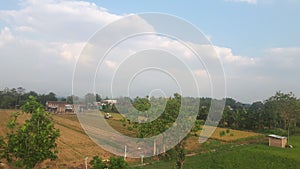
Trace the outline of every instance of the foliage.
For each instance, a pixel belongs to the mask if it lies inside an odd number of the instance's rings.
[[[226,135],[225,131],[220,131],[219,136],[220,134],[220,138],[221,137]]]
[[[201,130],[201,128],[202,122],[200,120],[196,120],[192,129],[191,128],[191,132],[196,132],[200,130]]]
[[[18,165],[27,168],[32,168],[43,161],[47,159],[53,160],[57,158],[57,146],[55,142],[59,135],[59,130],[55,129],[50,114],[44,110],[34,97],[30,97],[28,101],[23,105],[22,110],[32,116],[24,122],[24,124],[20,125],[16,123],[19,114],[17,113],[13,114],[12,118],[8,124],[10,131],[7,135],[5,141],[7,142],[2,142],[2,147],[4,147],[4,153],[2,157],[6,158],[7,162],[13,162]]]
[[[58,100],[55,93],[51,92],[47,94],[39,94],[33,91],[26,92],[26,91],[24,88],[20,87],[16,88],[11,88],[13,89],[5,88],[4,90],[0,90],[0,109],[17,109],[24,105],[29,96],[34,96],[37,100],[37,102],[42,103],[40,104],[45,105],[46,101],[56,101]]]
[[[175,162],[176,169],[182,169],[184,164],[185,158],[186,152],[185,154],[184,143],[185,145],[185,140],[182,140],[180,143],[175,146],[176,156],[176,164]]]
[[[108,168],[111,169],[127,169],[128,167],[128,165],[122,157],[110,157],[109,162]]]
[[[221,147],[218,147],[216,151],[212,151],[207,153],[202,153],[192,156],[186,157],[185,162],[183,168],[201,168],[205,169],[224,168],[254,168],[258,169],[273,168],[280,168],[284,169],[295,168],[299,168],[300,162],[299,153],[300,155],[300,136],[292,136],[290,139],[290,143],[296,148],[290,149],[283,149],[260,144],[251,144],[236,146],[225,144],[220,144]],[[173,164],[175,160],[172,161],[163,161],[157,162],[144,166],[143,165],[143,169],[156,169],[160,168],[169,169],[173,169]],[[211,147],[210,150],[215,150],[217,147]],[[140,169],[137,166],[136,169]]]
[[[0,138],[0,159],[5,157],[5,153],[6,145],[3,137],[1,135]]]
[[[226,99],[226,104],[222,118],[220,122],[219,126],[237,129],[242,129],[262,131],[267,129],[268,130],[273,130],[279,128],[286,130],[289,126],[294,130],[292,131],[297,131],[297,125],[300,121],[300,102],[293,93],[288,93],[276,92],[274,96],[272,96],[268,99],[263,102],[255,102],[250,105],[244,104],[237,102],[233,99],[229,98]],[[290,132],[295,133],[297,132]]]
[[[40,103],[39,104],[36,100],[34,96],[29,96],[29,99],[21,108],[23,112],[33,114],[31,113],[36,113],[37,110],[43,109],[43,107]]]
[[[281,117],[281,121],[283,121],[283,128],[286,129],[290,126],[292,125],[296,126],[297,120],[299,120],[300,111],[299,106],[299,102],[292,92],[287,94],[280,92],[276,92],[276,94],[268,99],[266,102],[271,105],[271,107],[275,113],[276,113]]]
[[[127,169],[129,168],[127,162],[121,157],[111,157],[109,158],[109,162],[107,163],[102,160],[99,156],[94,156],[92,160],[91,160],[89,164],[92,166],[91,169],[107,169],[105,168],[112,169]]]
[[[92,166],[91,169],[103,169],[107,168],[106,163],[98,156],[94,156],[92,160],[91,160],[89,164]]]

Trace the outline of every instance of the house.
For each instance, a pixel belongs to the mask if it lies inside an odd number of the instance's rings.
[[[73,106],[69,104],[66,103],[68,102],[58,101],[47,101],[46,104],[46,110],[50,112],[57,113],[73,112]]]
[[[268,136],[269,138],[269,146],[271,146],[285,148],[287,142],[287,138],[285,137],[272,134]]]
[[[117,102],[117,100],[103,100],[102,103],[107,104],[105,105],[110,104],[116,104]]]
[[[108,105],[113,105],[117,103],[117,100],[104,100],[100,102],[97,102],[97,104],[100,109],[101,110],[102,110]]]

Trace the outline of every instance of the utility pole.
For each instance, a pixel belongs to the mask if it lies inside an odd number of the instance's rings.
[[[127,146],[125,144],[124,157],[124,161],[126,161],[127,151]]]
[[[85,159],[85,168],[88,169],[88,163],[87,165],[88,156],[86,156]]]

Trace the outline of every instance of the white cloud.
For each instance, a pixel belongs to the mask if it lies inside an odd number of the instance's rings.
[[[73,43],[55,43],[53,44],[57,46],[56,48],[60,51],[60,55],[64,57],[63,58],[69,61],[73,61],[71,62],[77,61],[77,60],[79,56],[81,51],[85,45],[85,43],[81,42],[75,42]]]
[[[280,90],[286,92],[293,92],[299,96],[300,92],[299,87],[300,83],[297,77],[299,76],[300,72],[299,66],[300,60],[300,47],[293,48],[273,48],[269,49],[260,57],[253,58],[254,62],[251,62],[251,58],[247,57],[241,57],[242,63],[244,59],[247,63],[250,58],[250,64],[243,64],[242,66],[238,66],[232,63],[228,62],[224,62],[225,71],[228,84],[228,93],[237,98],[244,98],[240,101],[254,101],[258,99],[263,100],[270,96],[274,94],[274,92]]]
[[[19,26],[15,28],[16,31],[22,33],[34,33],[35,31],[32,27],[26,26]]]
[[[115,69],[117,67],[117,63],[114,62],[109,60],[107,60],[106,59],[105,64],[109,69]]]
[[[19,85],[29,89],[50,92],[47,90],[57,90],[58,94],[65,95],[70,94],[71,88],[72,73],[77,59],[87,39],[96,31],[105,25],[121,17],[110,13],[105,9],[99,7],[93,3],[81,1],[72,1],[50,0],[45,1],[27,0],[21,3],[20,9],[16,10],[0,10],[1,23],[6,25],[0,32],[0,65],[1,69],[0,74],[2,81],[0,88]],[[63,83],[56,83],[61,79],[63,79]]]
[[[16,10],[0,11],[0,17],[9,24],[15,26],[17,30],[24,32],[22,35],[25,36],[33,36],[30,34],[24,34],[26,32],[30,32],[35,29],[35,38],[37,37],[43,40],[50,40],[54,41],[67,40],[67,41],[74,40],[80,40],[84,41],[88,39],[92,34],[104,25],[113,21],[120,18],[120,16],[109,13],[106,9],[98,7],[96,4],[88,2],[82,1],[71,1],[51,0],[43,1],[27,0],[22,3],[22,7],[20,10]]]
[[[0,16],[6,26],[0,30],[0,65],[1,69],[0,74],[2,81],[0,88],[14,86],[19,84],[26,88],[48,92],[55,89],[59,94],[64,95],[70,94],[73,69],[82,48],[89,48],[89,45],[85,46],[87,39],[103,26],[122,17],[111,13],[93,3],[78,1],[71,1],[49,0],[45,1],[29,0],[24,2],[19,10],[0,11]],[[242,56],[234,53],[232,49],[228,47],[203,45],[193,44],[187,41],[186,44],[197,49],[206,65],[201,67],[197,63],[197,57],[187,48],[177,41],[162,37],[148,35],[150,36],[133,37],[128,39],[118,46],[109,54],[108,59],[103,62],[107,69],[104,73],[111,72],[116,69],[124,58],[137,52],[144,49],[154,49],[166,51],[179,57],[177,59],[189,66],[194,74],[201,79],[200,83],[201,91],[209,91],[208,73],[212,75],[210,71],[215,67],[215,62],[219,55],[224,67],[227,78],[229,94],[234,97],[241,98],[246,98],[245,101],[256,99],[258,95],[264,98],[269,96],[276,90],[291,90],[300,96],[299,81],[295,77],[299,76],[300,48],[276,48],[270,49],[261,57]],[[154,31],[154,28],[140,18],[135,18],[134,23],[136,24],[125,23],[118,28],[130,33],[136,31],[135,29]],[[81,60],[90,63],[97,64],[99,60],[87,60]],[[163,64],[172,68],[171,62],[166,62]],[[257,1],[246,1],[255,4]],[[106,79],[101,79],[101,81],[107,83]],[[163,84],[164,80],[156,80]],[[157,77],[151,76],[155,81]],[[110,42],[111,38],[104,41]],[[174,72],[180,74],[180,70]],[[207,73],[205,68],[209,68]],[[264,86],[268,86],[267,90]]]
[[[1,30],[0,35],[0,47],[7,43],[11,42],[14,38],[11,33],[10,29],[7,27],[5,27],[5,28]]]
[[[256,63],[256,59],[251,57],[235,55],[232,50],[232,49],[224,47],[222,47],[214,46],[217,53],[220,57],[224,64],[230,64],[232,67],[233,65],[237,66],[252,65]]]
[[[197,76],[203,77],[207,77],[207,72],[204,70],[195,70],[193,73]]]

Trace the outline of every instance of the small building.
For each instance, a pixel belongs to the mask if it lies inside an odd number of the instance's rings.
[[[271,146],[285,148],[285,147],[287,143],[287,138],[285,137],[272,134],[268,136],[269,138],[269,146]]]
[[[107,104],[116,104],[117,102],[117,100],[103,100],[102,103]]]
[[[73,112],[73,106],[69,104],[66,103],[68,102],[58,101],[47,101],[46,103],[46,107],[47,111],[55,113],[62,113],[69,112]]]

